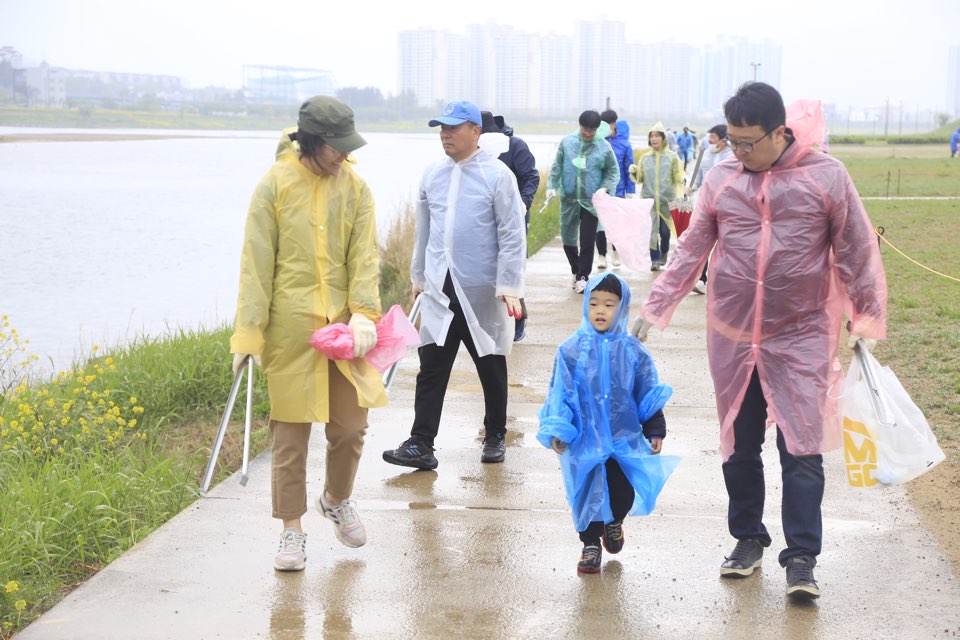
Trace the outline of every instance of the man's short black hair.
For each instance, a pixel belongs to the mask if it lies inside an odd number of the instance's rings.
[[[740,86],[735,94],[724,103],[724,113],[727,121],[730,125],[744,127],[759,125],[765,132],[769,132],[785,124],[785,107],[782,97],[774,87],[762,82],[746,82]]]
[[[708,134],[712,133],[717,135],[721,140],[726,138],[727,134],[727,126],[724,124],[718,124],[708,129]]]
[[[600,116],[595,110],[586,110],[579,116],[579,125],[589,129],[596,129],[600,126],[601,120]]]
[[[612,293],[622,300],[622,287],[619,279],[614,274],[607,274],[603,279],[598,282],[592,291],[602,291]]]
[[[600,114],[600,118],[602,121],[612,125],[618,121],[618,115],[616,111],[609,108]]]

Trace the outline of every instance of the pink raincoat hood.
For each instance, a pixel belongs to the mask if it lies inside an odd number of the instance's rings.
[[[782,429],[789,451],[798,456],[838,449],[841,439],[838,400],[842,393],[842,370],[836,355],[843,314],[852,319],[852,331],[864,337],[885,339],[887,288],[877,240],[858,194],[841,162],[815,150],[817,116],[790,120],[794,141],[771,169],[758,173],[747,171],[740,162],[721,162],[705,178],[692,223],[681,239],[669,269],[659,276],[642,308],[642,316],[662,329],[669,323],[674,310],[692,288],[714,243],[716,247],[709,262],[707,312],[708,354],[715,387],[721,430],[721,455],[726,460],[734,450],[733,424],[754,368],[758,371],[768,405],[768,420]],[[809,114],[809,110],[792,107],[787,114]]]

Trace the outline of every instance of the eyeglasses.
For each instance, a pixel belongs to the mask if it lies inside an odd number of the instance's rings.
[[[774,130],[771,130],[755,141],[751,142],[736,142],[727,137],[723,140],[728,144],[732,150],[736,151],[738,149],[747,154],[751,153],[755,145],[771,134]]]

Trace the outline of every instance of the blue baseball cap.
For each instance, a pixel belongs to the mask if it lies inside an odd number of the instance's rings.
[[[482,126],[482,119],[480,111],[476,105],[468,101],[462,100],[460,101],[453,101],[447,104],[441,117],[429,121],[429,126],[433,127],[441,125],[451,125],[456,126],[468,121],[478,126]]]

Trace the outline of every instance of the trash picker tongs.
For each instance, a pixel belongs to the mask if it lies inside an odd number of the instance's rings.
[[[254,363],[252,356],[248,355],[243,361],[238,369],[234,379],[209,461],[200,488],[200,495],[205,497],[213,477],[217,461],[245,369],[247,374],[247,386],[244,437],[242,468],[240,483],[244,487],[248,480],[248,471],[251,429]]]
[[[874,367],[874,360],[867,357],[869,351],[863,338],[857,340],[854,351],[861,373],[870,391],[870,401],[877,419],[880,424],[891,427],[896,427],[896,418],[889,406],[887,400],[879,386],[878,374]]]

